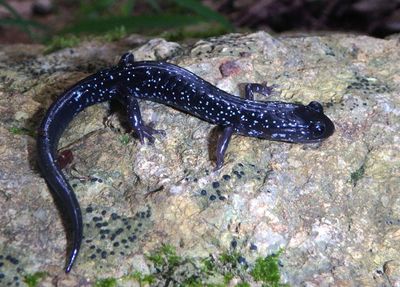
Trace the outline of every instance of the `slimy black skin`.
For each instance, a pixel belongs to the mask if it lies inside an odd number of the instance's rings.
[[[144,125],[141,117],[138,100],[149,100],[170,106],[221,127],[222,133],[217,142],[217,151],[216,170],[223,166],[224,155],[232,135],[236,134],[278,141],[297,143],[308,143],[322,141],[334,133],[334,124],[323,112],[321,104],[314,101],[306,105],[273,101],[254,101],[254,92],[268,95],[272,88],[258,84],[247,84],[245,88],[246,94],[245,98],[239,98],[221,90],[185,69],[168,63],[147,61],[135,62],[131,53],[123,55],[118,65],[109,69],[102,70],[82,80],[63,93],[49,108],[40,126],[37,139],[38,161],[42,174],[55,198],[62,204],[62,208],[71,224],[72,230],[72,251],[69,255],[66,272],[70,272],[79,252],[82,239],[83,224],[80,207],[76,197],[57,161],[57,148],[60,137],[68,125],[77,114],[88,106],[113,99],[118,99],[126,105],[130,125],[143,144],[145,139],[153,143],[155,133],[164,133]]]

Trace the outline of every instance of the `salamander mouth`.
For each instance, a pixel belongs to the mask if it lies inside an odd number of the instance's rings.
[[[317,121],[312,123],[305,127],[287,128],[283,128],[275,129],[271,130],[271,139],[274,140],[287,142],[298,143],[316,143],[320,142],[324,140],[328,137],[333,134],[334,130],[334,124],[329,120],[327,121]]]

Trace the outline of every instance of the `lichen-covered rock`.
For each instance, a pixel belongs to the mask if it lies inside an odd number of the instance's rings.
[[[247,35],[235,34],[200,41],[191,46],[154,39],[147,42],[122,40],[116,43],[84,42],[77,47],[43,55],[44,47],[20,45],[0,47],[0,211],[0,285],[21,286],[35,280],[45,286],[89,286],[103,277],[102,283],[123,286],[157,286],[213,283],[231,286],[244,281],[259,287],[268,274],[254,275],[256,270],[269,270],[260,258],[279,252],[279,262],[282,282],[297,286],[361,286],[394,285],[399,283],[400,233],[400,59],[398,36],[384,40],[362,36],[340,35],[313,37],[274,38],[262,32]],[[217,132],[210,124],[162,105],[141,101],[143,119],[168,133],[165,138],[158,137],[154,145],[143,145],[127,132],[123,107],[113,105],[111,116],[107,104],[90,107],[77,116],[61,140],[60,150],[72,150],[73,160],[64,171],[75,191],[82,207],[85,236],[77,263],[70,274],[65,275],[63,269],[66,258],[67,234],[50,192],[36,166],[35,133],[45,110],[58,94],[88,74],[115,63],[125,50],[131,50],[138,60],[166,60],[187,68],[220,88],[237,95],[241,94],[239,84],[249,82],[267,82],[276,86],[271,100],[307,103],[313,100],[322,101],[326,113],[335,123],[336,133],[321,144],[299,145],[235,136],[230,143],[223,169],[214,173],[214,149]]]

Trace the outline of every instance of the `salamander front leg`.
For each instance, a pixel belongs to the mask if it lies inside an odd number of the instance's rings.
[[[267,84],[252,83],[248,83],[246,84],[245,85],[245,98],[250,100],[254,100],[254,93],[258,93],[263,95],[267,97],[271,94],[273,90],[273,86],[267,86]]]
[[[126,101],[129,123],[136,134],[139,138],[141,143],[144,144],[144,139],[147,138],[150,143],[154,143],[155,139],[153,135],[158,134],[165,135],[165,131],[161,130],[157,130],[143,124],[143,123],[138,102],[133,96],[125,96]]]
[[[219,170],[223,165],[224,161],[224,156],[230,141],[232,135],[234,130],[234,126],[225,126],[222,133],[218,139],[217,146],[217,152],[216,157],[217,157],[215,170]]]

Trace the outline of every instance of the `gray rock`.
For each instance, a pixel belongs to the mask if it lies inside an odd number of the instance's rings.
[[[251,266],[258,257],[263,257],[282,249],[281,262],[282,281],[297,286],[397,286],[399,281],[400,235],[400,119],[400,69],[399,36],[384,40],[364,36],[340,35],[274,38],[262,32],[247,35],[233,34],[200,41],[192,45],[172,43],[158,39],[126,48],[126,42],[112,43],[86,42],[74,48],[43,55],[43,46],[0,46],[0,211],[0,275],[0,285],[16,280],[22,284],[24,276],[45,270],[44,286],[66,286],[89,285],[99,278],[114,277],[122,287],[137,282],[128,274],[153,274],[154,266],[147,256],[164,243],[173,245],[183,262],[172,276],[177,284],[182,282],[182,274],[200,274],[202,259],[235,250]],[[299,145],[235,136],[228,149],[224,168],[214,173],[213,150],[209,147],[216,137],[210,124],[157,103],[141,102],[143,119],[168,132],[165,138],[158,138],[154,145],[142,145],[127,133],[123,114],[112,114],[104,125],[108,104],[93,106],[79,114],[61,139],[60,150],[72,150],[75,159],[64,171],[73,186],[82,208],[85,226],[82,250],[71,274],[65,275],[62,270],[66,259],[66,233],[52,197],[36,166],[34,133],[46,109],[58,94],[85,76],[116,61],[123,51],[132,49],[137,60],[166,60],[187,68],[220,88],[237,95],[241,93],[238,84],[248,82],[266,82],[277,86],[271,100],[307,103],[313,100],[322,101],[326,113],[336,124],[335,134],[321,144]],[[231,282],[244,278],[256,286],[249,273],[240,271]]]

